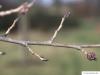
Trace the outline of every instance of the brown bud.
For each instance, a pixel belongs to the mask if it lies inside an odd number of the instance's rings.
[[[96,60],[96,54],[93,52],[88,52],[87,55],[87,59],[91,61],[94,60]]]
[[[20,6],[20,8],[19,13],[24,15],[25,14],[28,12],[29,8],[28,3],[24,3],[24,4]]]

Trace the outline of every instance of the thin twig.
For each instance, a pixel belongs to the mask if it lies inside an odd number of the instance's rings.
[[[71,14],[69,13],[71,12],[67,11],[62,18],[61,22],[59,26],[55,31],[53,35],[49,41],[49,43],[52,43],[55,39],[58,33],[62,27],[66,17],[67,17]]]
[[[37,0],[31,0],[33,1],[29,3],[28,6],[29,8],[33,6],[36,1]]]
[[[42,61],[48,61],[48,60],[42,57],[37,53],[32,50],[27,44],[26,47],[32,54],[33,55],[34,55],[40,59]]]
[[[7,30],[4,35],[7,36],[10,32],[15,26],[20,17],[17,17],[13,22],[13,23]]]
[[[2,8],[2,5],[0,5],[0,8]]]

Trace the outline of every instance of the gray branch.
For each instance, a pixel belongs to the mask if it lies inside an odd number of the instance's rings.
[[[25,44],[30,45],[37,45],[48,46],[59,47],[68,48],[72,48],[78,50],[80,50],[82,48],[100,48],[100,44],[90,44],[92,45],[88,44],[80,45],[81,44],[77,45],[79,44],[75,45],[77,44],[67,44],[55,43],[51,43],[51,44],[46,41],[40,41],[42,42],[38,41],[40,42],[36,41],[28,41],[20,40],[16,40],[6,37],[0,36],[0,41],[11,43],[20,45],[25,46],[27,45]]]
[[[53,35],[49,41],[49,43],[51,43],[55,40],[58,33],[61,29],[65,20],[66,16],[68,18],[70,14],[69,10],[68,12],[67,10],[64,16],[63,15],[61,22],[59,26],[55,31]]]

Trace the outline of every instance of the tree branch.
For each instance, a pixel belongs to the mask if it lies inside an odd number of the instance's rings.
[[[35,45],[50,46],[57,47],[70,48],[78,50],[82,52],[86,55],[88,60],[96,60],[96,56],[94,52],[88,52],[83,48],[100,48],[100,44],[93,44],[89,45],[91,44],[87,45],[80,45],[72,44],[74,45],[68,44],[63,44],[54,42],[54,40],[55,40],[58,33],[61,29],[65,20],[65,18],[69,16],[70,14],[69,10],[68,12],[65,12],[67,13],[63,16],[59,26],[55,31],[53,35],[50,39],[49,41],[41,41],[43,42],[37,41],[31,41],[17,40],[10,38],[6,37],[10,32],[15,26],[16,23],[19,19],[19,17],[18,17],[14,20],[12,24],[7,30],[5,34],[6,36],[4,36],[0,35],[0,41],[11,43],[20,45],[26,47],[28,51],[37,57],[42,61],[46,61],[48,60],[42,57],[31,49],[29,46],[30,45]],[[29,11],[30,7],[32,7],[32,5],[34,5],[35,0],[33,0],[33,1],[29,3],[27,2],[24,3],[18,7],[17,8],[6,11],[1,11],[0,13],[0,17],[3,16],[9,15],[13,13],[17,13],[21,15],[25,14],[24,15]],[[3,53],[5,52],[0,52],[1,55],[5,54]]]
[[[27,44],[26,47],[29,51],[30,53],[31,51],[32,55],[34,55],[40,59],[42,61],[48,61],[48,60],[42,57],[37,53],[32,50]]]
[[[61,22],[59,26],[55,31],[53,35],[49,41],[49,43],[51,43],[55,40],[58,33],[61,29],[65,20],[66,16],[68,18],[70,14],[69,10],[68,12],[67,10],[64,16],[63,15]]]
[[[32,50],[27,45],[42,45],[42,46],[62,47],[62,48],[72,48],[72,49],[76,49],[76,50],[82,51],[86,55],[86,54],[89,54],[87,53],[88,52],[83,50],[83,48],[100,48],[100,44],[92,44],[91,45],[90,44],[89,45],[87,44],[87,45],[76,45],[76,44],[71,45],[71,44],[61,44],[61,43],[48,43],[48,41],[42,41],[42,42],[39,41],[39,42],[38,41],[34,41],[32,42],[32,41],[22,41],[22,40],[15,40],[10,38],[4,37],[3,36],[0,36],[0,41],[16,44],[26,47],[33,54],[34,52],[32,52]],[[37,56],[37,54],[34,54],[35,55]],[[45,60],[46,61],[46,59]],[[40,59],[40,58],[39,58]],[[42,58],[41,58],[42,59]],[[43,61],[43,60],[42,61]]]
[[[19,17],[17,17],[13,22],[13,23],[7,30],[4,35],[5,36],[7,36],[10,32],[15,26],[15,25],[19,19]]]
[[[27,2],[24,3],[18,7],[14,9],[12,9],[5,11],[0,11],[0,17],[1,17],[12,14],[13,13],[18,13],[22,14],[28,12],[30,7],[32,7],[34,4],[36,0],[33,0],[33,1],[29,3]]]
[[[19,16],[14,20],[12,24],[7,30],[4,35],[5,36],[7,36],[10,32],[15,26],[15,25],[19,19],[20,19],[21,15],[25,14],[30,10],[28,9],[32,7],[33,4],[34,6],[35,0],[33,0],[33,1],[29,3],[27,2],[24,3],[17,8],[10,10],[6,11],[2,11],[1,10],[0,15],[3,16],[9,15],[16,12],[17,14],[18,12],[20,16]]]

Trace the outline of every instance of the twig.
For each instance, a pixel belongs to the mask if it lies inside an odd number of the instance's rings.
[[[0,15],[1,17],[12,14],[13,13],[21,13],[22,14],[28,12],[30,7],[32,7],[33,4],[34,6],[35,0],[33,0],[33,1],[29,3],[27,2],[24,3],[18,7],[14,9],[12,9],[5,11],[0,11]]]
[[[19,19],[21,17],[17,17],[13,22],[13,23],[7,30],[4,35],[5,36],[7,36],[10,32],[15,26],[15,25]]]
[[[28,6],[29,8],[33,6],[36,1],[37,0],[31,0],[33,1],[29,3]]]
[[[33,55],[34,55],[40,59],[42,61],[48,61],[48,60],[42,57],[37,53],[32,50],[27,44],[26,47],[32,54]]]
[[[59,26],[55,31],[53,35],[49,41],[49,43],[52,43],[55,39],[58,33],[62,27],[65,19],[67,16],[67,19],[70,14],[70,12],[68,10],[62,18],[61,22]]]

